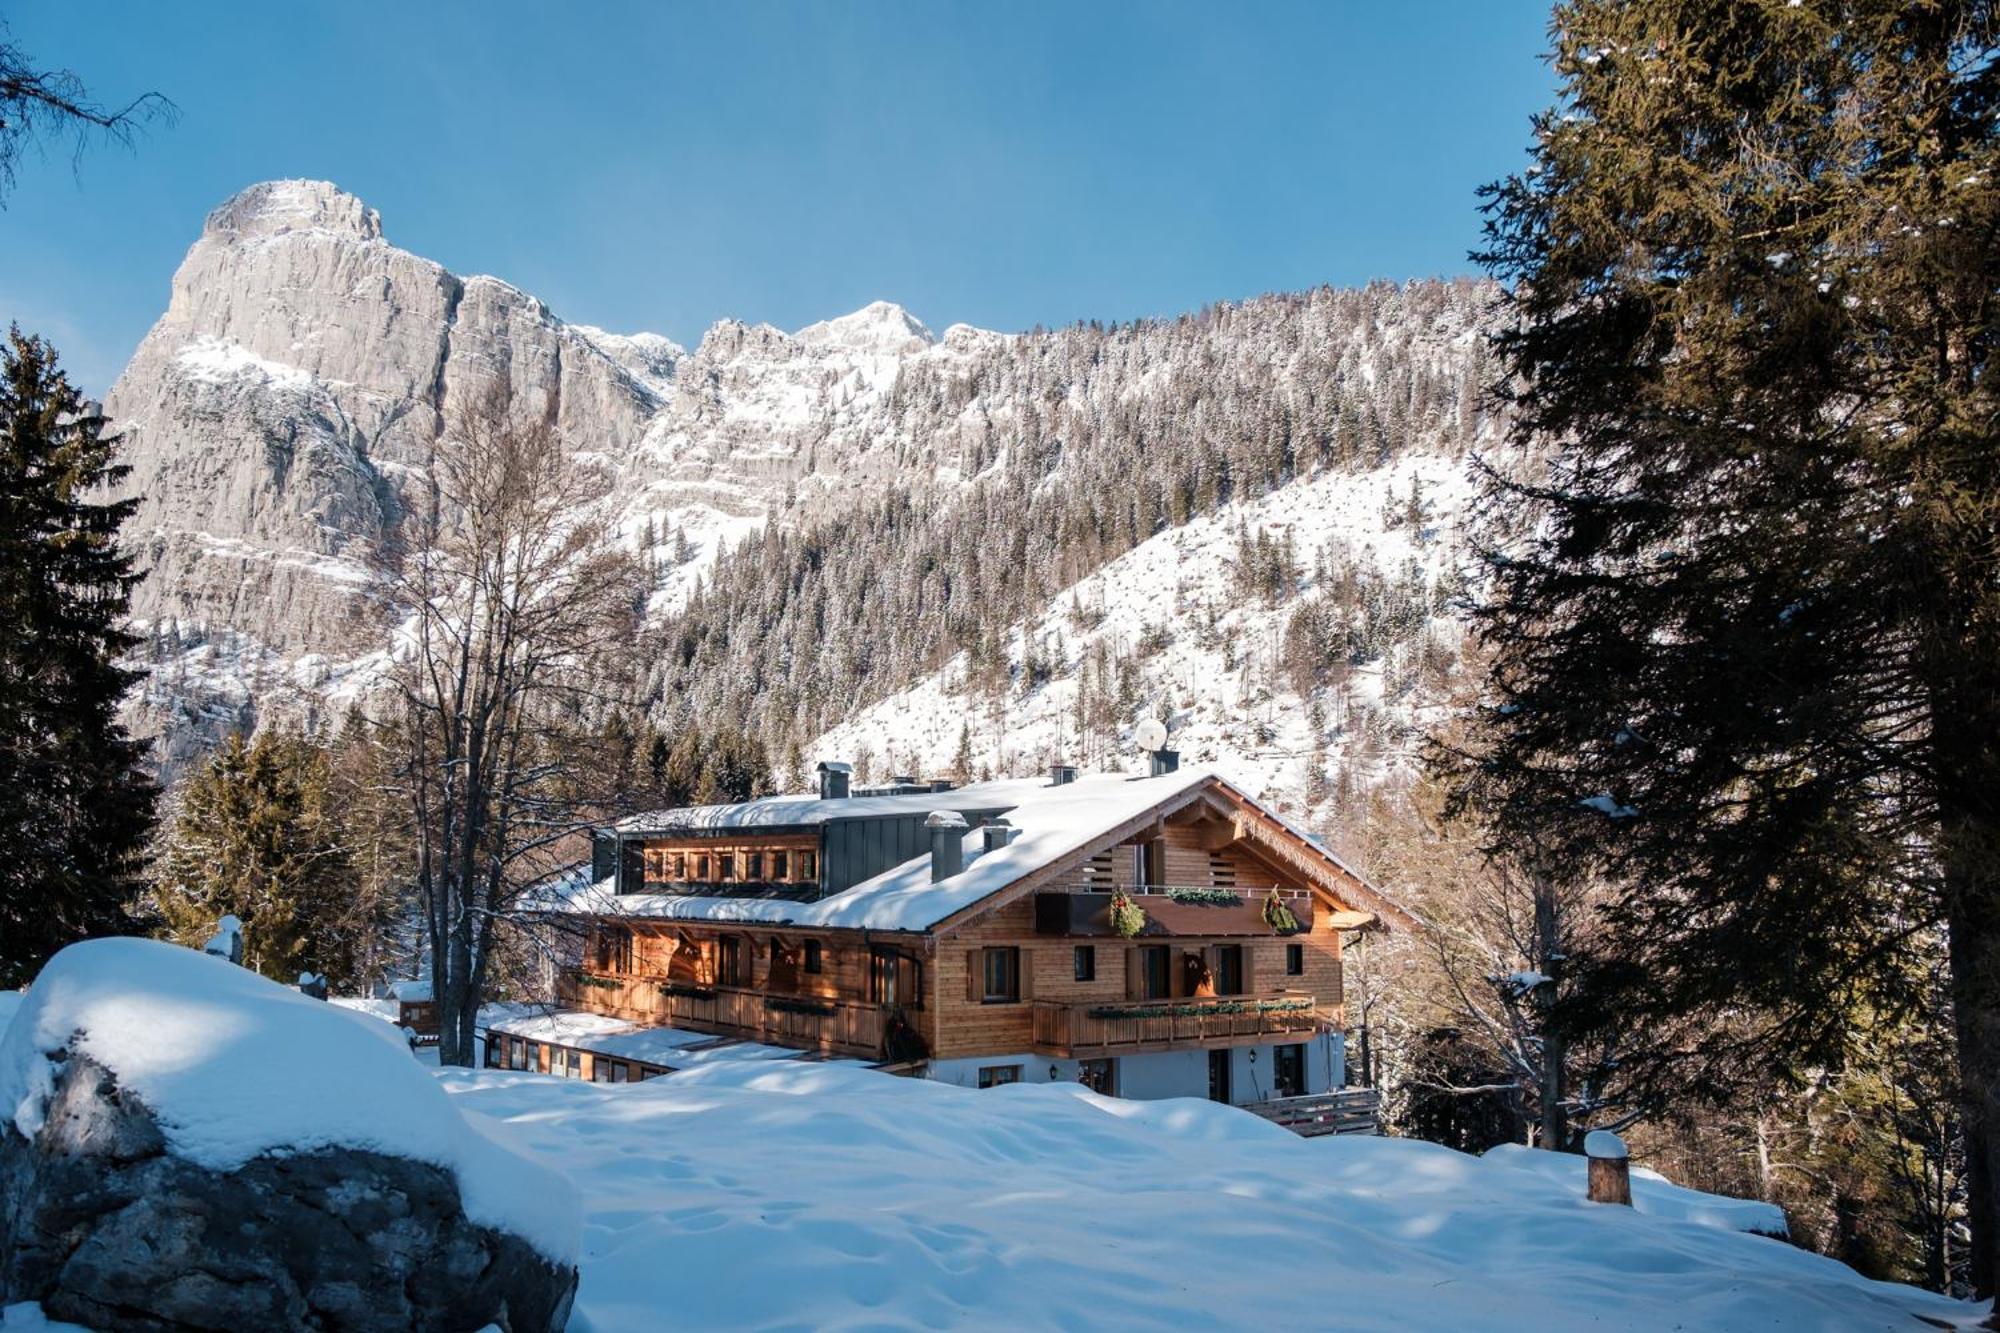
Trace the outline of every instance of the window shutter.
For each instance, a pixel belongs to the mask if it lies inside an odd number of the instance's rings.
[[[967,955],[967,974],[966,999],[976,1004],[984,1000],[984,968],[983,949],[971,949]]]
[[[1024,1002],[1032,1000],[1034,996],[1033,951],[1023,948],[1018,950],[1018,995],[1020,1000]]]

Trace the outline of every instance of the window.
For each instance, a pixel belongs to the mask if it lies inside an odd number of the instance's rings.
[[[1280,1097],[1304,1096],[1306,1087],[1305,1066],[1305,1048],[1303,1044],[1290,1044],[1274,1047],[1274,1095]]]
[[[633,935],[628,927],[604,925],[598,928],[596,940],[596,970],[604,972],[628,973],[632,969]]]
[[[627,1082],[629,1077],[628,1066],[622,1062],[608,1062],[610,1071],[610,1081],[615,1084]]]
[[[1292,976],[1299,976],[1304,974],[1304,958],[1303,945],[1298,943],[1291,943],[1286,946],[1286,974]]]
[[[611,1081],[611,1067],[613,1062],[601,1056],[592,1056],[592,1081],[598,1083],[607,1083]]]
[[[789,875],[787,852],[781,850],[770,852],[771,871],[770,876],[773,881],[782,882],[788,879]]]
[[[559,1077],[566,1076],[569,1057],[569,1052],[566,1048],[552,1045],[549,1049],[549,1072]]]
[[[983,950],[984,985],[982,998],[984,1003],[1011,1003],[1019,1000],[1019,949],[1011,947],[990,947]]]
[[[1244,993],[1242,945],[1226,945],[1216,947],[1215,986],[1217,995],[1236,995]]]
[[[821,974],[823,965],[822,948],[821,942],[817,940],[806,940],[804,946],[804,971],[809,974]]]
[[[1074,948],[1074,979],[1079,982],[1089,982],[1096,980],[1096,964],[1095,945],[1081,945]]]
[[[753,851],[746,854],[745,863],[745,879],[749,881],[761,881],[764,877],[764,856],[762,852]]]
[[[710,880],[710,857],[705,854],[698,854],[695,858],[695,879],[704,882]]]
[[[801,851],[798,855],[798,865],[797,878],[802,881],[812,881],[817,879],[816,860],[816,853],[812,851]]]
[[[671,854],[671,872],[670,876],[673,880],[684,881],[687,877],[687,866],[688,858],[685,852],[678,851]]]
[[[528,1043],[518,1038],[510,1038],[507,1042],[507,1068],[514,1070],[526,1070],[528,1066]]]
[[[752,950],[740,936],[723,936],[718,942],[718,984],[733,986],[747,986],[751,984],[750,972],[752,960]]]
[[[870,950],[869,995],[871,1002],[888,1006],[916,1006],[922,1003],[922,978],[921,963],[904,951],[877,945]]]
[[[1147,999],[1158,999],[1167,998],[1171,995],[1170,976],[1170,951],[1168,946],[1160,945],[1140,946],[1137,952],[1140,971],[1139,993],[1136,998]]]
[[[735,865],[735,857],[734,853],[725,852],[717,855],[716,859],[717,871],[717,879],[727,881],[734,879]]]
[[[1022,1066],[1016,1065],[979,1067],[977,1077],[977,1086],[982,1089],[1020,1082]]]

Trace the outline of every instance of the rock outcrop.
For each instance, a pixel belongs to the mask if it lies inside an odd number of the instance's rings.
[[[391,1024],[307,998],[221,959],[151,940],[104,938],[69,946],[47,964],[0,1035],[0,1304],[36,1301],[49,1316],[108,1331],[477,1329],[492,1324],[510,1333],[544,1333],[564,1327],[576,1286],[580,1203],[569,1179],[490,1136],[415,1062]]]
[[[39,1130],[29,1139],[11,1125],[0,1130],[0,1303],[37,1300],[48,1315],[112,1333],[154,1333],[199,1329],[471,1330],[493,1323],[509,1333],[538,1333],[564,1327],[577,1281],[575,1269],[558,1268],[517,1237],[466,1220],[452,1174],[437,1166],[349,1147],[258,1157],[235,1171],[216,1173],[172,1154],[151,1110],[120,1089],[114,1076],[88,1056],[73,1054],[64,1061]]]

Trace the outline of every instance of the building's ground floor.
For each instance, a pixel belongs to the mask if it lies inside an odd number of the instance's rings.
[[[1265,1044],[1108,1056],[1093,1060],[1061,1059],[1029,1053],[930,1061],[926,1070],[929,1078],[968,1087],[988,1087],[1011,1082],[1082,1082],[1103,1093],[1132,1099],[1201,1098],[1237,1105],[1330,1092],[1342,1086],[1345,1072],[1344,1039],[1337,1031],[1298,1034],[1298,1039]]]
[[[936,1060],[897,1067],[899,1072],[975,1089],[1019,1082],[1081,1082],[1107,1095],[1136,1099],[1201,1098],[1243,1106],[1288,1097],[1315,1096],[1338,1090],[1345,1080],[1345,1041],[1338,1031],[1322,1030],[1268,1043],[1112,1055],[1094,1059],[1059,1058],[1031,1053]],[[562,1012],[511,1016],[484,1029],[483,1052],[487,1065],[599,1082],[630,1082],[718,1062],[828,1059],[825,1054],[665,1026],[636,1024],[592,1013]]]

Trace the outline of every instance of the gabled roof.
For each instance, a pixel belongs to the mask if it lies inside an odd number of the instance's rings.
[[[919,855],[850,888],[815,902],[668,894],[615,894],[611,879],[587,885],[583,876],[568,880],[554,893],[561,910],[644,919],[740,923],[918,932],[949,924],[993,903],[1009,890],[1025,891],[1207,792],[1229,809],[1246,811],[1294,845],[1293,863],[1331,894],[1361,899],[1364,905],[1408,925],[1413,920],[1315,840],[1254,802],[1214,770],[1193,766],[1160,776],[1092,775],[1059,785],[1040,778],[984,783],[939,793],[840,800],[788,797],[639,816],[619,823],[620,830],[787,827],[838,817],[925,814],[941,810],[999,812],[1018,832],[1010,844],[987,851],[983,830],[970,828],[963,838],[964,867],[958,874],[933,882],[929,853]]]

